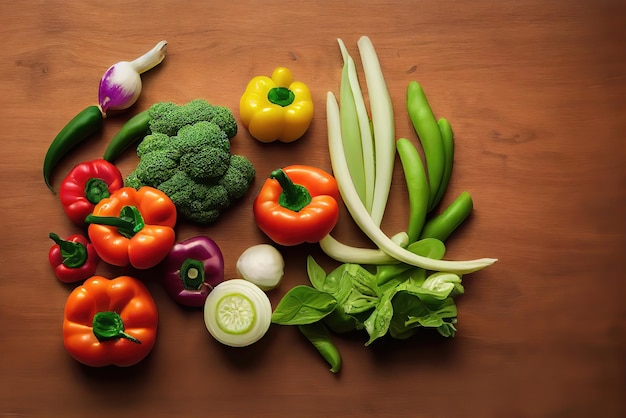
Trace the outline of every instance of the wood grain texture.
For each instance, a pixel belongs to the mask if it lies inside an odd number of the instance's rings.
[[[626,417],[626,284],[626,146],[626,3],[619,1],[398,1],[330,2],[235,1],[227,2],[121,1],[93,2],[42,0],[19,3],[0,2],[0,110],[1,172],[0,323],[0,417],[362,417]],[[203,232],[217,241],[226,256],[226,276],[234,277],[236,257],[249,245],[268,241],[254,225],[250,207],[265,175],[278,166],[305,162],[330,170],[326,141],[325,93],[338,92],[342,59],[335,38],[342,38],[359,64],[356,41],[367,34],[376,47],[394,104],[397,136],[416,139],[405,112],[405,90],[410,79],[422,82],[436,115],[448,117],[456,134],[455,170],[444,204],[466,189],[476,202],[473,215],[448,243],[449,259],[496,257],[499,263],[465,278],[466,294],[459,298],[458,335],[449,340],[426,333],[404,342],[384,341],[365,348],[363,334],[336,338],[344,359],[343,373],[335,377],[295,329],[274,327],[260,343],[245,349],[223,348],[207,334],[200,312],[180,309],[146,276],[162,317],[154,353],[133,369],[91,369],[80,366],[64,352],[60,330],[65,300],[72,287],[57,282],[47,263],[50,230],[62,235],[77,232],[64,216],[57,197],[46,190],[41,175],[42,159],[52,138],[74,114],[96,101],[98,80],[110,64],[134,57],[164,38],[169,42],[168,58],[157,68],[145,74],[143,95],[129,114],[108,118],[103,131],[62,161],[54,178],[55,186],[75,163],[101,156],[110,139],[129,116],[160,100],[182,103],[200,97],[229,107],[238,115],[238,100],[249,79],[284,64],[314,91],[316,116],[307,136],[292,144],[259,144],[242,128],[232,142],[233,152],[248,156],[257,167],[258,177],[246,197],[217,223],[208,228],[182,223],[177,231],[180,239]],[[305,257],[312,253],[326,268],[334,265],[314,244],[282,249],[287,260],[284,284],[269,295],[274,303],[293,285],[306,283]],[[390,235],[403,229],[408,215],[404,180],[398,163],[383,227]],[[348,243],[370,245],[343,211],[335,234]],[[138,159],[129,151],[118,162],[123,174],[133,169]],[[100,273],[113,276],[124,270],[101,265]]]

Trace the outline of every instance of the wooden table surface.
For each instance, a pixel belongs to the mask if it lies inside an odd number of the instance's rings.
[[[0,169],[2,239],[0,250],[0,417],[419,417],[626,417],[626,277],[626,150],[626,3],[619,1],[507,1],[439,2],[435,1],[303,2],[170,2],[41,0],[16,3],[0,0],[0,110],[2,155]],[[201,311],[180,309],[150,277],[144,277],[157,303],[160,316],[158,340],[152,354],[136,367],[95,369],[81,366],[64,351],[61,332],[64,302],[73,287],[56,281],[47,260],[51,230],[61,235],[81,232],[66,219],[57,197],[44,186],[41,171],[44,154],[55,135],[80,109],[97,102],[97,84],[108,65],[137,56],[163,38],[169,42],[167,59],[145,75],[142,97],[128,113],[107,119],[103,130],[62,160],[52,180],[57,188],[64,173],[79,162],[100,157],[108,143],[127,118],[159,101],[186,102],[197,97],[230,107],[238,119],[238,101],[249,78],[286,66],[312,89],[317,113],[306,136],[294,144],[258,144],[243,127],[232,141],[232,151],[250,157],[258,174],[248,194],[214,225],[203,227],[181,222],[176,230],[179,239],[202,233],[212,237],[224,251],[227,278],[236,276],[235,261],[246,247],[269,240],[254,225],[250,205],[271,169],[299,162],[329,169],[324,98],[329,90],[338,94],[342,61],[336,38],[343,39],[361,69],[356,42],[361,35],[369,35],[376,48],[395,107],[396,136],[418,141],[406,115],[405,92],[410,80],[422,82],[436,115],[448,118],[456,133],[455,171],[444,203],[465,189],[471,193],[476,207],[464,226],[448,241],[447,259],[499,258],[495,265],[463,278],[467,292],[458,299],[458,334],[451,340],[424,331],[408,341],[381,340],[366,348],[363,333],[335,338],[344,360],[342,372],[335,377],[295,328],[274,326],[260,343],[240,350],[221,346],[206,332]],[[281,249],[287,261],[282,287],[269,293],[274,305],[290,287],[306,283],[305,258],[310,253],[325,267],[336,265],[313,244]],[[408,211],[403,175],[397,159],[390,200],[382,228],[390,235],[405,229]],[[371,246],[343,209],[335,234],[348,243]],[[119,159],[119,169],[128,175],[138,160],[131,150]],[[101,264],[98,272],[112,276],[126,271]]]

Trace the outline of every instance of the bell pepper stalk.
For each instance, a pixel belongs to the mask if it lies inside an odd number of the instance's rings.
[[[65,283],[71,283],[84,280],[94,275],[100,259],[91,243],[83,235],[77,234],[69,236],[67,239],[63,239],[55,233],[51,232],[48,236],[56,243],[49,249],[49,261],[58,280]]]
[[[84,221],[87,216],[92,213],[95,206],[99,201],[110,196],[111,193],[123,187],[124,181],[121,172],[116,166],[109,162],[102,159],[97,159],[77,164],[66,176],[61,183],[59,196],[64,211],[70,220],[75,224],[79,226],[84,226]]]
[[[338,221],[339,213],[339,192],[335,178],[324,170],[314,167],[303,165],[294,165],[273,171],[263,185],[253,204],[254,217],[258,227],[271,239],[277,244],[285,246],[292,246],[307,242],[312,243],[318,242],[332,230]]]
[[[217,243],[207,236],[198,235],[187,239],[174,245],[159,267],[161,272],[160,276],[162,285],[173,300],[181,305],[191,307],[203,307],[207,296],[215,286],[224,281],[224,260],[223,255]]]
[[[168,254],[175,242],[176,206],[166,194],[155,188],[144,186],[137,190],[131,187],[124,187],[114,192],[107,198],[101,200],[95,207],[93,213],[85,217],[85,222],[88,226],[88,233],[90,240],[101,259],[114,266],[131,266],[138,269],[146,269],[154,267],[162,261]]]
[[[158,323],[158,313],[156,305],[148,289],[138,279],[128,276],[122,276],[112,279],[99,276],[92,276],[71,292],[66,301],[64,309],[63,332],[63,340],[65,349],[75,360],[88,366],[101,367],[112,365],[122,367],[135,365],[145,358],[151,351],[155,343]]]
[[[291,71],[284,67],[278,67],[273,72],[271,77],[263,76],[254,77],[248,84],[240,100],[240,115],[242,124],[247,128],[251,136],[260,141],[266,143],[275,141],[292,142],[303,136],[307,130],[313,118],[314,108],[310,90],[303,82],[294,81]]]

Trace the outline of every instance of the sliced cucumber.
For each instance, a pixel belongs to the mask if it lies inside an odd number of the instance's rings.
[[[252,344],[262,338],[268,330],[271,323],[272,308],[268,296],[256,285],[244,279],[232,279],[223,282],[216,286],[209,294],[206,299],[204,309],[204,318],[207,329],[214,338],[223,344],[234,347],[242,347]]]

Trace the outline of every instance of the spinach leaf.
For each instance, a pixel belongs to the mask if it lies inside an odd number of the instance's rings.
[[[272,315],[272,322],[281,325],[300,325],[313,323],[319,321],[335,309],[337,302],[335,298],[329,294],[308,286],[298,285],[287,292],[279,302]]]
[[[325,271],[323,269],[314,259],[310,254],[307,258],[307,263],[306,265],[307,269],[308,277],[313,287],[318,290],[324,291],[324,284],[327,276]]]
[[[346,313],[341,309],[336,308],[328,315],[323,318],[323,321],[330,330],[339,334],[344,333],[362,328],[362,323],[358,320],[356,316]]]
[[[364,326],[369,336],[369,340],[364,345],[368,346],[377,339],[385,335],[388,331],[393,315],[393,310],[392,299],[395,295],[397,291],[397,287],[390,287],[382,294],[375,309],[369,317],[364,321]]]
[[[362,266],[357,264],[348,264],[345,268],[345,274],[349,276],[353,288],[363,295],[377,297],[379,292],[376,281],[376,277]]]
[[[424,327],[438,328],[444,325],[444,319],[451,318],[455,318],[457,314],[456,304],[452,298],[448,298],[441,302],[441,303],[437,309],[430,309],[426,308],[426,312],[423,311],[416,315],[417,312],[410,312],[405,323],[408,326],[416,323]]]
[[[357,289],[353,288],[347,299],[340,305],[344,313],[349,314],[356,314],[365,312],[372,309],[376,308],[378,304],[378,297],[374,296],[365,295],[360,292]]]
[[[307,271],[309,280],[314,288],[320,291],[332,294],[335,294],[341,291],[341,282],[344,271],[347,265],[343,264],[336,268],[334,270],[327,274],[319,264],[309,255],[307,258]]]
[[[452,318],[452,319],[448,321],[444,321],[442,325],[437,328],[437,330],[442,336],[447,337],[454,337],[456,330],[455,325],[457,321],[456,318]]]

